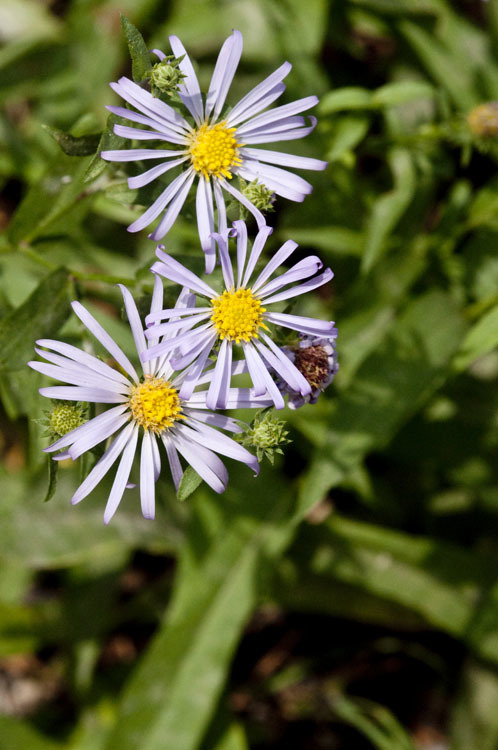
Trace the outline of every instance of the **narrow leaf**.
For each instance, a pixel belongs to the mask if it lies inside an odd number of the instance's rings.
[[[197,488],[201,484],[202,480],[195,470],[189,465],[185,471],[179,486],[177,494],[177,498],[182,501],[186,500]]]
[[[147,71],[151,69],[152,66],[150,61],[149,52],[142,35],[139,31],[125,16],[121,15],[121,21],[122,27],[128,46],[129,51],[132,61],[132,77],[135,82],[139,83],[145,79]]]
[[[72,156],[87,156],[95,153],[99,144],[101,138],[101,134],[94,134],[81,136],[77,137],[57,128],[47,125],[41,126],[46,130],[59,145],[65,154]]]
[[[67,273],[64,269],[58,269],[43,279],[39,285],[24,303],[5,317],[0,323],[0,370],[10,371],[24,368],[27,361],[34,356],[33,347],[35,340],[43,336],[47,338],[56,334],[69,315],[69,294],[71,286]]]
[[[53,460],[53,459],[50,455],[48,458],[48,485],[45,497],[43,502],[48,502],[52,498],[54,494],[56,489],[57,483],[58,461]]]

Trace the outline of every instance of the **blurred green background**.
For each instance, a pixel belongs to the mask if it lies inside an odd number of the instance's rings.
[[[498,2],[472,0],[98,0],[0,0],[0,397],[0,750],[265,750],[496,750],[498,746],[498,351],[498,125],[470,129],[466,117],[476,105],[498,99]],[[201,81],[206,87],[222,40],[236,27],[244,33],[244,55],[229,96],[230,104],[288,58],[293,66],[284,100],[319,94],[319,125],[312,136],[288,150],[331,161],[326,172],[307,175],[316,188],[302,205],[280,200],[269,220],[276,228],[269,249],[290,237],[322,257],[337,274],[327,290],[303,300],[302,313],[337,319],[341,372],[317,404],[285,415],[292,442],[272,466],[266,461],[258,480],[231,462],[229,490],[219,498],[203,486],[181,504],[166,478],[158,484],[158,520],[143,521],[136,492],[129,492],[108,529],[101,524],[109,481],[76,508],[68,506],[81,468],[62,469],[53,498],[44,504],[48,476],[39,375],[25,368],[37,336],[83,339],[67,303],[77,295],[132,353],[115,281],[124,281],[139,299],[150,293],[149,268],[155,248],[145,236],[125,232],[149,196],[128,190],[123,166],[106,165],[92,154],[107,121],[104,105],[117,102],[107,83],[131,70],[118,12],[140,28],[148,45],[168,50],[167,35],[178,34],[198,63]],[[195,226],[187,212],[167,237],[167,249],[199,272],[203,266]]]

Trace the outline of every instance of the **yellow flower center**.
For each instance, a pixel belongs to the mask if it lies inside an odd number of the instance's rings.
[[[208,178],[212,175],[219,177],[223,176],[231,180],[232,175],[230,170],[243,162],[238,155],[238,148],[241,144],[237,142],[234,136],[236,128],[228,128],[225,121],[211,126],[204,124],[197,129],[191,137],[189,151],[194,169]]]
[[[185,419],[181,414],[181,404],[177,390],[166,381],[161,378],[147,377],[144,382],[134,386],[131,391],[129,403],[132,414],[136,422],[147,430],[151,430],[157,434],[171,427],[177,419]]]
[[[211,300],[213,310],[211,318],[222,340],[227,338],[240,344],[240,340],[249,341],[253,338],[258,338],[258,330],[260,326],[267,329],[263,322],[263,313],[267,310],[261,306],[260,300],[256,298],[250,289],[241,288],[237,290],[225,291],[219,297]]]

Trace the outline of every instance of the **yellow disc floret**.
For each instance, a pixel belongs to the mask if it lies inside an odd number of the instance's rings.
[[[150,430],[158,434],[171,427],[177,419],[185,419],[181,414],[181,404],[177,390],[162,378],[146,377],[145,381],[132,387],[129,404],[134,420],[146,430]]]
[[[212,175],[218,177],[224,176],[230,180],[232,176],[231,169],[243,163],[238,154],[239,145],[234,136],[236,128],[228,128],[225,121],[214,125],[203,124],[192,134],[189,151],[194,169],[208,178]]]
[[[258,327],[268,328],[263,322],[263,314],[266,310],[250,289],[241,288],[236,290],[226,291],[219,297],[211,300],[213,310],[211,318],[222,340],[227,338],[238,343],[242,340],[247,342],[254,338],[258,338]]]

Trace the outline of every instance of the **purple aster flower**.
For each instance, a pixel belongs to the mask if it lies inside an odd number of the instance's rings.
[[[119,368],[114,368],[94,356],[69,344],[53,340],[40,340],[35,351],[49,363],[34,361],[28,363],[32,368],[67,385],[40,388],[40,393],[49,398],[114,405],[89,421],[64,435],[45,450],[49,452],[64,450],[55,459],[70,458],[75,459],[115,434],[114,440],[73,495],[71,502],[77,504],[92,491],[119,458],[119,463],[104,514],[104,523],[108,523],[116,511],[128,482],[141,432],[140,471],[140,492],[142,512],[145,518],[153,519],[155,511],[155,484],[162,468],[158,442],[164,445],[174,485],[178,489],[183,473],[180,456],[185,459],[211,488],[220,493],[225,489],[228,479],[227,470],[216,453],[244,462],[257,473],[259,468],[256,458],[240,445],[214,427],[236,433],[243,431],[236,420],[210,411],[206,405],[206,391],[191,392],[189,399],[179,395],[179,391],[189,371],[178,373],[173,370],[168,355],[152,358],[144,364],[141,379],[128,358],[106,331],[79,302],[73,302],[72,307],[79,319],[116,361]],[[120,287],[137,352],[142,353],[147,347],[141,321],[133,298],[125,287]],[[226,401],[228,408],[253,407],[271,403],[255,396],[247,389],[230,389]],[[152,316],[161,309],[163,302],[162,281],[156,277],[151,307]],[[175,309],[179,316],[193,304],[194,296],[184,289],[178,299]],[[148,345],[154,347],[160,340],[160,330]],[[204,375],[199,382],[208,382],[209,376]]]
[[[255,268],[271,228],[265,227],[259,231],[248,258],[246,224],[242,221],[235,221],[233,231],[237,237],[237,268],[235,273],[228,251],[228,231],[224,235],[214,234],[218,243],[225,288],[218,292],[158,247],[156,253],[159,260],[152,267],[152,271],[193,290],[197,294],[208,298],[208,303],[201,307],[189,306],[181,311],[181,321],[174,309],[155,312],[146,317],[146,324],[156,324],[158,320],[176,318],[146,331],[147,338],[155,338],[158,332],[172,335],[169,339],[149,347],[143,355],[145,359],[174,352],[172,360],[176,367],[192,366],[181,387],[180,396],[188,398],[197,381],[215,344],[221,342],[206,401],[209,408],[227,408],[232,358],[234,344],[240,345],[257,396],[271,398],[276,408],[283,408],[284,400],[270,373],[271,369],[294,390],[304,396],[311,394],[311,386],[303,375],[269,336],[269,323],[313,336],[332,336],[335,329],[333,322],[272,311],[267,309],[272,305],[320,287],[332,278],[333,274],[330,268],[316,275],[324,266],[317,256],[308,256],[274,279],[272,275],[292,254],[298,244],[290,240],[284,243],[256,278],[251,282]],[[291,285],[306,278],[303,284]]]
[[[277,385],[283,395],[288,395],[287,405],[292,409],[297,409],[307,403],[315,404],[323,391],[332,381],[339,368],[335,346],[335,341],[337,337],[337,328],[332,333],[329,337],[315,337],[301,334],[299,342],[296,346],[285,346],[281,349],[306,379],[312,388],[309,394],[303,395],[295,390],[286,382],[277,376]]]
[[[156,241],[165,236],[175,221],[196,178],[198,182],[196,196],[197,222],[202,249],[206,255],[206,272],[211,273],[215,264],[215,244],[211,236],[215,229],[214,214],[216,206],[218,231],[223,232],[227,228],[225,193],[237,200],[255,217],[260,229],[266,222],[260,210],[231,183],[233,175],[264,186],[277,195],[300,202],[312,191],[312,185],[286,168],[321,170],[328,165],[324,161],[258,148],[259,144],[297,139],[308,135],[316,126],[316,119],[311,116],[309,126],[301,114],[319,102],[315,95],[263,112],[286,90],[283,80],[291,70],[291,64],[286,62],[248,93],[226,114],[222,114],[228,92],[242,53],[242,34],[235,30],[221,47],[205,102],[192,64],[180,40],[175,35],[168,38],[174,55],[182,60],[177,64],[185,77],[178,88],[179,94],[192,119],[191,124],[170,106],[125,77],[110,86],[137,111],[121,107],[108,106],[110,112],[147,128],[114,125],[114,133],[125,138],[139,140],[157,140],[172,144],[173,148],[105,151],[100,154],[105,160],[121,162],[154,159],[162,160],[158,165],[127,181],[131,188],[141,188],[173,168],[182,167],[180,174],[175,177],[143,215],[128,227],[130,232],[142,230],[162,214],[162,218],[150,237]],[[166,56],[160,50],[152,50],[162,60]]]

